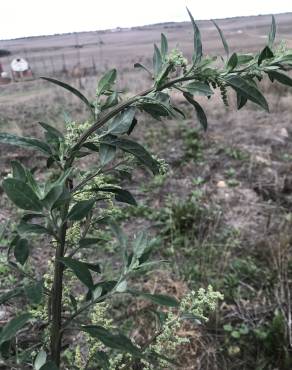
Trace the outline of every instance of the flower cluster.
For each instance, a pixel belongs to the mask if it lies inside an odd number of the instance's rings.
[[[192,315],[198,319],[198,320],[207,321],[208,319],[206,315],[207,313],[216,309],[219,300],[223,300],[223,295],[219,292],[213,290],[212,286],[208,286],[208,289],[201,288],[197,291],[192,291],[183,298],[176,313],[172,312],[167,313],[167,317],[163,325],[161,332],[157,337],[154,343],[149,348],[150,351],[154,351],[159,354],[170,355],[174,353],[178,346],[189,342],[188,338],[181,336],[179,332],[184,320],[184,315],[187,313]],[[154,370],[153,365],[143,361],[146,370]],[[162,368],[166,368],[169,364],[165,360],[161,359],[159,361]]]
[[[177,67],[185,67],[188,65],[188,61],[184,56],[182,52],[177,49],[173,49],[167,57],[167,61],[171,64]]]

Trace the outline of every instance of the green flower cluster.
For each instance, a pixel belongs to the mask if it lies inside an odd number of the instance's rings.
[[[213,290],[213,288],[210,284],[207,289],[201,288],[197,291],[192,291],[183,298],[180,305],[180,312],[185,312],[190,313],[195,316],[199,320],[208,321],[208,317],[204,314],[207,312],[213,311],[217,308],[218,301],[223,299],[223,295],[219,292]]]
[[[167,57],[167,61],[168,63],[177,67],[185,67],[188,65],[188,61],[184,56],[182,52],[177,49],[173,49],[169,54]]]
[[[172,312],[167,313],[167,317],[160,334],[157,337],[154,343],[147,349],[162,355],[171,356],[181,344],[189,343],[189,338],[182,337],[179,332],[184,321],[184,316],[189,313],[198,319],[206,322],[208,319],[206,315],[207,313],[216,309],[219,300],[223,300],[223,295],[219,292],[213,290],[212,286],[208,286],[208,289],[201,288],[197,291],[192,291],[183,298],[176,313]],[[159,361],[161,368],[166,368],[170,364],[166,361],[162,359]],[[155,370],[155,367],[143,360],[146,370]]]

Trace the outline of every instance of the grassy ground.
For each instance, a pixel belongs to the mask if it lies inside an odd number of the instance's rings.
[[[129,233],[144,227],[155,238],[156,254],[170,261],[168,267],[142,278],[151,292],[170,292],[180,297],[183,291],[211,284],[224,294],[224,300],[206,326],[185,329],[191,341],[176,354],[182,369],[224,370],[241,369],[292,369],[292,326],[291,322],[292,244],[291,234],[292,212],[292,180],[291,171],[292,149],[291,139],[292,91],[264,81],[263,86],[272,113],[268,114],[251,104],[239,112],[235,112],[235,96],[229,95],[229,107],[224,106],[219,96],[215,96],[211,101],[201,100],[209,120],[209,128],[206,134],[200,130],[194,113],[181,102],[181,109],[186,111],[187,119],[179,121],[158,122],[142,116],[137,131],[140,141],[169,164],[169,173],[152,178],[140,171],[130,185],[139,202],[138,207],[123,208],[116,217]],[[87,113],[75,98],[43,81],[35,81],[6,85],[0,92],[0,117],[1,131],[8,131],[23,135],[41,135],[35,122],[42,120],[64,130],[64,116],[69,116],[76,121],[82,121]],[[126,55],[127,43],[138,40],[139,48],[138,59],[147,49],[154,31],[159,35],[159,27],[149,30],[135,31],[129,41],[123,33],[115,36],[125,42],[114,57],[126,56],[119,66],[121,70],[120,85],[128,91],[142,90],[149,82],[142,72],[133,71],[128,62],[134,59],[135,50]],[[43,159],[23,150],[12,150],[2,145],[0,149],[1,177],[10,172],[9,161],[18,159],[37,168],[37,176],[42,177]],[[260,27],[248,30],[252,37],[239,47],[252,49],[265,42],[260,37],[266,25],[262,17],[254,20]],[[5,267],[0,265],[0,292],[17,283],[20,277],[10,278]],[[1,196],[0,223],[10,218],[14,220],[15,214],[5,196]],[[146,319],[138,318],[139,330],[133,330],[130,322],[128,329],[131,335],[137,339],[147,336]],[[107,257],[115,255],[115,246],[108,242],[104,251],[97,256],[112,274]],[[231,37],[238,30],[247,30],[249,24],[239,19],[233,24],[226,21],[225,26]],[[47,252],[37,247],[35,254],[37,273],[42,274]],[[128,316],[142,308],[121,302],[118,314]],[[96,77],[82,77],[82,86],[93,95]],[[13,306],[0,306],[0,322],[5,322],[14,310]],[[286,19],[280,24],[281,36],[291,35]],[[180,36],[184,33],[190,39],[188,24],[177,29]],[[206,36],[209,51],[216,42]],[[104,49],[104,59],[112,55]],[[70,79],[71,83],[78,86],[78,80]],[[112,35],[105,34],[109,41],[114,40]],[[174,43],[175,29],[170,28]],[[136,34],[143,35],[144,44]],[[184,48],[189,48],[191,44],[185,43]]]

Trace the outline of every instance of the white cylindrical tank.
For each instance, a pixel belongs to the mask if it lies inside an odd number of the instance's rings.
[[[24,72],[28,70],[29,69],[29,65],[27,61],[23,58],[19,58],[21,57],[14,59],[11,63],[11,67],[12,71],[17,72]]]

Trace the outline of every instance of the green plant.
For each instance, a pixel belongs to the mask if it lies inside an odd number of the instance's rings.
[[[89,369],[90,363],[105,369],[110,368],[106,348],[130,354],[131,358],[138,359],[155,366],[162,360],[170,364],[172,360],[155,350],[156,335],[144,345],[135,344],[126,336],[105,323],[102,306],[105,302],[125,294],[135,297],[139,296],[160,305],[180,307],[175,298],[133,290],[129,284],[136,273],[162,262],[150,260],[151,244],[141,231],[129,239],[112,220],[113,202],[117,201],[135,206],[136,202],[132,194],[122,187],[122,182],[113,182],[109,174],[115,174],[117,178],[128,176],[138,164],[148,168],[154,175],[160,172],[161,164],[138,143],[125,137],[136,129],[138,122],[138,113],[142,111],[159,120],[165,117],[174,118],[185,114],[171,101],[171,91],[176,90],[181,92],[186,101],[193,106],[203,130],[207,130],[207,118],[200,104],[195,100],[194,96],[204,96],[210,98],[216,88],[220,89],[224,104],[228,104],[226,91],[229,86],[236,92],[239,110],[250,100],[268,111],[267,101],[256,86],[266,73],[270,79],[291,86],[292,81],[283,71],[292,64],[292,55],[291,51],[274,48],[275,28],[274,17],[269,37],[269,44],[257,55],[230,54],[223,33],[219,31],[227,56],[219,67],[215,58],[203,57],[200,32],[191,14],[189,12],[194,30],[194,55],[191,63],[177,50],[169,51],[166,37],[161,34],[161,47],[154,46],[153,73],[139,63],[134,66],[143,69],[154,79],[153,86],[125,101],[121,101],[121,92],[114,87],[118,72],[114,69],[109,71],[99,80],[94,103],[90,102],[81,92],[62,82],[49,78],[44,79],[65,88],[80,98],[87,105],[90,116],[85,123],[69,122],[64,133],[47,124],[40,121],[45,136],[43,140],[0,133],[0,142],[40,151],[46,158],[47,173],[42,182],[38,181],[33,172],[17,161],[12,161],[12,175],[3,181],[2,186],[7,196],[24,213],[14,232],[14,236],[7,251],[8,263],[27,278],[19,289],[7,293],[1,298],[2,304],[24,293],[32,307],[40,307],[35,314],[31,312],[20,313],[0,329],[0,352],[8,367],[16,362],[34,363],[34,369],[53,370],[62,366],[63,338],[70,332],[81,332],[99,342],[94,353],[90,352],[85,367]],[[104,279],[103,267],[88,252],[89,246],[103,247],[103,241],[95,234],[106,225],[110,225],[117,238],[121,255],[118,259],[116,278],[112,280]],[[15,349],[15,335],[31,320],[43,324],[44,338],[33,347],[38,349],[36,357],[31,359],[32,348],[24,348],[21,358]],[[48,261],[47,272],[42,278],[27,273],[26,266],[32,255],[32,236],[41,244],[45,243],[55,255]],[[185,211],[185,207],[177,208],[179,222],[175,227],[181,232],[187,228],[189,220],[181,216]],[[102,312],[98,320],[92,318],[92,312]],[[92,169],[86,164],[90,156],[99,160],[92,160]],[[197,140],[189,146],[197,151]],[[125,359],[127,366],[132,365],[132,360]],[[76,360],[80,354],[76,349]]]

